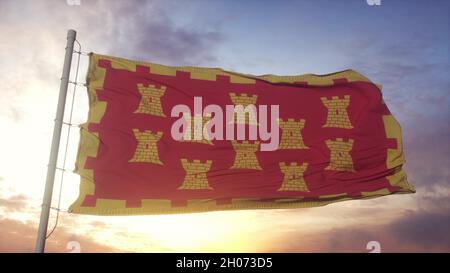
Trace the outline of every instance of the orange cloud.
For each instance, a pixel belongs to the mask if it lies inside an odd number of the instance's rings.
[[[380,243],[381,248],[381,252],[450,252],[450,213],[444,213],[428,211],[407,211],[399,218],[387,224],[372,224],[368,223],[355,225],[339,228],[332,228],[319,233],[309,232],[304,233],[296,232],[285,233],[273,243],[271,248],[264,250],[268,252],[370,252],[365,248],[370,241],[376,241]]]
[[[15,220],[4,218],[0,219],[1,232],[0,233],[0,252],[34,252],[34,248],[36,240],[36,236],[37,232],[35,223],[29,222],[22,222]],[[63,227],[58,227],[54,234],[47,240],[46,248],[46,252],[70,252],[67,246],[70,241],[75,241],[80,242],[81,252],[121,252],[120,250],[97,243],[90,236],[76,236],[69,232]]]
[[[27,198],[26,196],[22,194],[18,194],[7,198],[0,198],[0,207],[4,207],[8,211],[20,211],[26,208],[27,206]]]

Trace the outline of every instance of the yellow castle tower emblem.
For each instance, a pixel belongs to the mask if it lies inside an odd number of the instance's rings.
[[[330,164],[324,169],[326,170],[345,171],[354,172],[353,160],[349,152],[352,150],[354,140],[350,139],[346,142],[341,138],[337,138],[335,141],[331,140],[326,140],[326,144],[330,150]]]
[[[322,127],[340,128],[351,129],[353,127],[349,119],[349,116],[347,112],[347,108],[350,103],[350,96],[345,94],[343,99],[341,99],[337,96],[333,96],[330,100],[325,97],[321,97],[322,103],[327,107],[328,111],[326,123]]]
[[[305,125],[305,119],[300,119],[298,122],[291,118],[288,118],[287,121],[283,121],[280,117],[278,120],[278,124],[281,129],[282,134],[280,143],[278,149],[308,149],[308,147],[304,144],[303,139],[301,132]]]
[[[203,116],[199,114],[192,116],[188,113],[183,113],[183,117],[186,122],[186,126],[184,134],[182,140],[184,142],[192,142],[206,144],[213,145],[210,135],[204,134],[204,129],[206,124],[211,120],[211,116]]]
[[[195,190],[206,189],[210,190],[213,188],[209,186],[208,181],[206,174],[211,168],[212,161],[208,160],[203,164],[200,160],[194,160],[190,162],[186,159],[181,159],[182,166],[186,172],[186,174],[182,185],[177,189],[182,190]]]
[[[308,166],[306,162],[299,166],[296,162],[293,162],[288,165],[284,162],[280,162],[279,165],[281,171],[284,175],[283,181],[281,187],[277,191],[292,191],[309,192],[308,188],[303,178],[303,174],[306,170]]]
[[[232,121],[235,124],[237,124],[258,125],[257,118],[256,107],[257,95],[248,95],[245,93],[241,93],[240,95],[236,95],[236,93],[231,92],[229,94],[232,101],[236,108],[237,105],[242,105],[244,109],[242,110],[245,110],[247,106],[251,105],[255,107],[253,107],[247,112],[243,112],[242,114],[234,113],[234,117]]]
[[[246,140],[241,142],[235,141],[231,141],[236,154],[233,166],[230,168],[235,169],[253,169],[260,170],[262,169],[259,163],[256,155],[256,151],[258,150],[259,145],[259,141],[255,141],[252,143]]]
[[[158,153],[157,143],[161,138],[163,134],[162,132],[153,133],[149,129],[142,132],[138,129],[133,129],[133,132],[138,143],[138,144],[133,157],[129,162],[145,162],[159,164],[164,164],[160,161]]]
[[[151,84],[146,87],[142,84],[137,84],[138,90],[141,95],[141,99],[138,107],[135,113],[139,113],[152,115],[156,116],[165,117],[162,107],[161,102],[161,97],[165,94],[166,86],[161,86],[160,88],[156,88],[155,85],[151,85]]]

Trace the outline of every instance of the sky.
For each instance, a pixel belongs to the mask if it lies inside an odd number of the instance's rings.
[[[80,5],[69,5],[78,1],[54,0],[1,0],[0,6],[0,252],[33,252],[47,167],[67,33],[67,29],[75,29],[83,51],[178,66],[183,65],[217,67],[252,74],[298,75],[308,73],[325,74],[352,68],[383,87],[384,100],[402,127],[406,163],[405,168],[410,182],[415,185],[417,193],[338,203],[322,207],[305,209],[212,212],[180,215],[103,217],[70,214],[65,211],[78,195],[79,176],[70,172],[65,173],[61,197],[61,212],[56,230],[48,240],[46,250],[50,252],[70,252],[70,242],[78,242],[82,252],[369,252],[366,245],[372,241],[378,242],[382,252],[450,252],[450,246],[450,96],[449,58],[450,38],[450,0],[382,0],[379,6],[368,5],[366,0],[242,1],[195,0],[191,1],[80,0]],[[73,124],[81,124],[86,120],[88,108],[86,90],[79,87],[75,93]],[[77,130],[70,130],[66,169],[73,170],[79,134]],[[88,59],[81,55],[78,81],[84,83]],[[58,206],[61,173],[57,172],[52,206]],[[56,211],[52,211],[49,227],[55,224]],[[68,93],[68,107],[74,92],[72,85]],[[65,144],[68,131],[64,128],[61,143]],[[71,76],[75,82],[75,72]]]

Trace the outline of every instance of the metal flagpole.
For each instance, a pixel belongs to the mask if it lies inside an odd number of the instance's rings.
[[[68,30],[65,56],[62,75],[60,85],[59,97],[58,102],[53,134],[50,155],[47,174],[42,206],[39,226],[35,251],[38,253],[44,253],[47,231],[48,223],[51,205],[52,196],[54,181],[59,149],[60,139],[63,122],[64,113],[71,66],[74,43],[76,39],[76,30]]]

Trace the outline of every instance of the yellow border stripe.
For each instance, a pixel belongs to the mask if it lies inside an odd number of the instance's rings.
[[[319,75],[311,74],[288,76],[281,76],[269,74],[256,76],[258,75],[245,74],[229,71],[219,68],[214,68],[187,66],[167,66],[159,64],[129,60],[121,58],[91,53],[91,59],[103,59],[111,61],[112,68],[127,70],[131,72],[136,72],[136,65],[150,67],[152,74],[155,74],[169,76],[176,76],[176,71],[189,72],[192,79],[215,81],[217,76],[230,76],[230,83],[254,84],[256,79],[262,80],[272,83],[285,83],[304,82],[311,86],[330,86],[334,84],[333,80],[340,79],[347,79],[348,82],[360,81],[365,82],[371,82],[370,80],[353,70],[346,70],[325,75]]]

